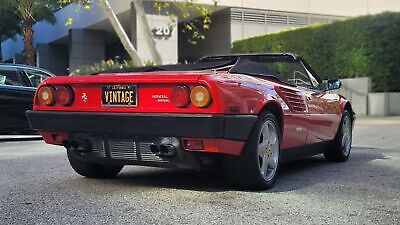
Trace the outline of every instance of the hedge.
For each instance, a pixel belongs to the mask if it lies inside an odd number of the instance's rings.
[[[240,40],[233,43],[233,53],[242,53],[281,52],[292,52],[301,55],[315,70],[319,76],[325,79],[334,78],[371,77],[374,91],[400,91],[400,13],[386,12],[375,15],[371,15],[342,20],[327,24],[313,25],[301,28]]]
[[[107,60],[103,60],[90,65],[82,65],[76,68],[72,68],[70,71],[70,75],[88,75],[101,72],[104,71],[114,69],[118,69],[131,68],[135,67],[135,63],[133,61],[129,60],[130,61],[124,60],[120,62],[110,59]]]

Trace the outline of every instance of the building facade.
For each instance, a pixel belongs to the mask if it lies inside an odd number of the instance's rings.
[[[199,0],[198,4],[203,4],[213,10],[211,28],[204,32],[206,39],[195,45],[189,43],[183,31],[183,22],[171,23],[170,18],[155,11],[150,1],[144,1],[146,16],[153,34],[154,41],[164,64],[180,62],[191,62],[203,56],[213,54],[225,54],[231,52],[231,45],[233,41],[253,36],[282,31],[291,28],[317,23],[334,21],[341,18],[382,12],[387,10],[400,11],[400,1],[392,0],[339,0],[335,1],[321,0],[283,0],[279,1],[267,0],[219,0],[216,7],[213,0]],[[102,11],[94,4],[90,11],[83,11],[79,6],[72,4],[55,13],[58,21],[54,26],[43,21],[34,25],[34,45],[36,49],[36,56],[37,66],[45,68],[56,74],[68,74],[69,68],[75,68],[81,65],[87,65],[106,59],[126,59],[127,55],[114,32],[112,27]],[[111,5],[125,30],[144,61],[150,61],[151,57],[143,34],[138,24],[135,11],[131,0],[110,0]],[[23,47],[22,38],[18,36],[13,40],[9,39],[3,42],[1,48],[4,61],[19,63],[23,60],[21,54]],[[69,18],[73,18],[73,24],[66,26],[65,22]]]

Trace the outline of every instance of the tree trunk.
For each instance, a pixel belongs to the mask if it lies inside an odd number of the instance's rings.
[[[129,39],[129,38],[126,33],[119,21],[110,5],[108,0],[99,0],[100,4],[101,2],[102,8],[106,16],[110,22],[113,28],[120,40],[125,49],[137,66],[143,66],[143,63],[138,54],[136,50]]]
[[[24,45],[23,55],[24,61],[25,64],[34,66],[35,64],[35,58],[33,44],[33,34],[32,23],[28,21],[23,21],[22,26],[22,33]]]
[[[146,17],[144,8],[142,0],[133,0],[138,20],[138,22],[143,33],[144,33],[144,37],[149,49],[152,56],[153,60],[156,65],[160,65],[162,64],[162,60],[160,54],[157,49],[155,41],[154,41],[152,33]]]

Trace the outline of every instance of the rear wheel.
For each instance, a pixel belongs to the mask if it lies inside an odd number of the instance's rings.
[[[261,114],[261,115],[253,130],[251,135],[240,157],[227,156],[224,161],[225,174],[230,181],[242,187],[254,189],[267,189],[272,187],[277,177],[280,164],[280,135],[278,123],[274,115],[269,112]]]
[[[349,112],[346,109],[343,113],[341,123],[339,127],[339,129],[335,138],[332,143],[331,147],[324,154],[325,158],[329,161],[342,162],[347,161],[350,155],[352,142],[352,119]]]
[[[82,160],[77,157],[75,153],[71,150],[67,150],[67,155],[71,166],[74,170],[74,171],[83,176],[90,178],[112,178],[114,177],[122,170],[123,166],[119,165],[106,165],[95,163],[87,162]]]

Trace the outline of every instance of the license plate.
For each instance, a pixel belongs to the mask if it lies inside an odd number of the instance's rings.
[[[133,106],[131,107],[137,106],[137,86],[134,84],[112,84],[108,85],[103,85],[102,88],[102,105],[105,106]]]

